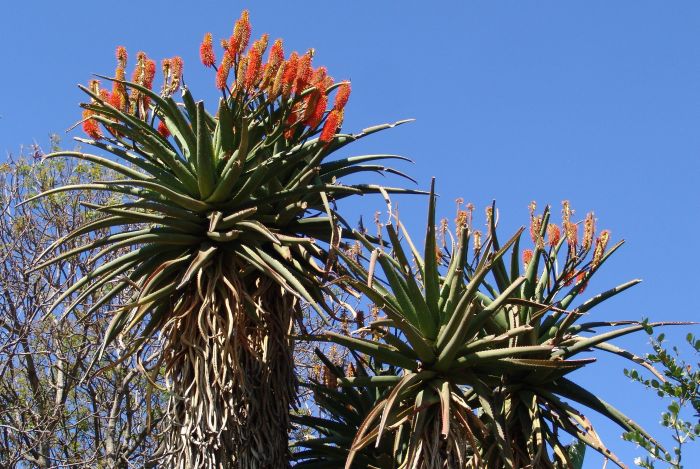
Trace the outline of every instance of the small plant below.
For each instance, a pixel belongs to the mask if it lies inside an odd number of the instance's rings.
[[[663,371],[663,377],[645,379],[635,370],[625,370],[625,375],[635,381],[643,384],[649,389],[653,389],[659,397],[670,400],[667,410],[662,413],[661,424],[671,432],[675,443],[672,453],[660,451],[658,447],[650,446],[639,432],[628,432],[623,435],[624,439],[638,444],[649,452],[648,456],[636,459],[635,463],[639,466],[648,469],[656,469],[656,463],[667,463],[672,469],[681,469],[685,467],[682,463],[683,450],[688,444],[697,440],[700,435],[700,340],[689,332],[685,339],[695,353],[695,366],[681,359],[678,347],[672,346],[670,351],[664,346],[665,335],[661,334],[656,338],[651,337],[651,343],[654,353],[648,354],[645,359]]]

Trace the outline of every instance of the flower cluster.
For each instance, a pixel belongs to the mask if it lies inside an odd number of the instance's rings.
[[[151,116],[151,98],[137,88],[128,84],[134,84],[147,89],[152,90],[157,69],[155,61],[149,58],[145,52],[139,51],[136,56],[136,64],[129,82],[126,81],[126,70],[128,58],[126,47],[120,46],[116,50],[117,64],[111,90],[101,88],[99,80],[91,80],[89,88],[92,96],[90,105],[94,107],[97,102],[103,105],[108,105],[124,113],[145,121]],[[179,56],[171,59],[163,59],[162,66],[164,80],[161,95],[170,95],[180,87],[183,67],[183,61]],[[82,128],[87,135],[96,140],[104,138],[99,122],[92,117],[101,114],[87,107],[83,112]],[[160,121],[157,131],[166,137],[167,127]],[[104,126],[114,137],[120,134],[108,125]]]
[[[581,291],[585,289],[588,273],[600,264],[605,253],[610,236],[610,231],[602,230],[596,239],[595,234],[596,229],[594,213],[589,212],[583,221],[583,238],[579,245],[578,226],[581,222],[571,221],[574,213],[569,201],[565,199],[562,203],[562,222],[561,227],[551,222],[543,229],[543,215],[536,215],[536,205],[534,201],[529,204],[530,218],[530,236],[537,250],[525,249],[522,253],[522,258],[525,269],[536,255],[545,253],[545,236],[550,255],[556,257],[559,251],[560,244],[566,241],[566,260],[560,273],[555,273],[555,280],[566,286],[571,285],[575,280]],[[587,256],[591,251],[593,247],[593,253],[589,264],[584,263]]]
[[[313,48],[301,55],[294,51],[286,59],[282,39],[277,39],[268,50],[269,36],[264,34],[250,45],[251,29],[248,12],[244,11],[234,26],[232,34],[227,40],[221,40],[223,54],[217,67],[211,33],[206,34],[200,46],[200,58],[203,65],[216,69],[215,85],[225,95],[245,103],[259,100],[266,104],[285,103],[287,110],[284,114],[284,135],[288,140],[301,135],[306,131],[314,132],[320,129],[320,140],[327,143],[331,141],[342,124],[344,108],[348,101],[351,89],[348,82],[336,84],[324,66],[315,68],[312,64],[314,53]],[[328,95],[337,89],[332,108],[328,109]]]
[[[206,33],[199,49],[202,65],[216,70],[215,85],[227,99],[251,109],[251,115],[257,115],[260,107],[271,106],[278,124],[283,127],[283,135],[287,140],[300,139],[318,133],[320,142],[329,143],[340,129],[351,90],[349,82],[335,83],[325,67],[314,67],[312,63],[314,54],[313,48],[301,55],[294,51],[286,58],[282,39],[275,40],[269,48],[269,36],[265,34],[251,44],[251,28],[248,11],[244,11],[235,23],[231,37],[221,41],[223,52],[218,66],[211,33]],[[117,65],[111,91],[99,88],[97,81],[93,91],[92,105],[98,101],[145,121],[154,115],[149,97],[131,84],[152,89],[157,65],[143,51],[137,54],[136,64],[130,82],[126,82],[127,52],[122,45],[116,51]],[[172,96],[182,85],[183,61],[179,56],[161,61],[163,84],[160,92],[161,96]],[[87,108],[83,114],[83,130],[93,139],[104,138],[94,111]],[[171,135],[165,123],[158,122],[156,129],[165,139]],[[335,91],[335,98],[329,107],[329,95]],[[112,135],[119,136],[118,132],[106,127]]]

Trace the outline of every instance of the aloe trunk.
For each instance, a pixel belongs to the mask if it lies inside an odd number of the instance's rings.
[[[237,467],[264,468],[282,468],[288,466],[289,409],[296,396],[296,383],[293,360],[293,343],[290,337],[293,316],[300,314],[299,303],[293,295],[280,290],[278,285],[266,278],[254,277],[241,284],[236,272],[226,272],[223,258],[217,265],[201,270],[203,291],[192,291],[180,309],[176,308],[163,330],[170,339],[164,351],[164,356],[169,365],[166,375],[172,390],[168,413],[172,416],[172,429],[167,432],[167,447],[172,453],[165,462],[167,467],[226,467],[233,461]],[[259,309],[253,315],[235,299],[240,294],[249,294]]]

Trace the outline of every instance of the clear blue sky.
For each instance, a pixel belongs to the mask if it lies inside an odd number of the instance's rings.
[[[696,296],[700,255],[695,243],[700,227],[700,3],[695,1],[459,1],[416,1],[290,2],[158,1],[138,2],[32,1],[7,3],[0,18],[2,74],[0,78],[0,149],[5,155],[35,141],[46,147],[49,133],[61,133],[78,119],[81,94],[74,85],[88,82],[91,73],[113,73],[115,46],[125,44],[132,56],[140,49],[157,58],[181,54],[185,61],[185,78],[196,97],[213,98],[213,75],[198,63],[198,46],[204,32],[211,31],[216,39],[227,37],[242,8],[250,9],[255,36],[263,32],[285,39],[286,50],[316,48],[315,64],[325,64],[336,78],[352,78],[353,92],[346,114],[346,131],[412,116],[417,122],[379,135],[357,146],[353,153],[386,152],[410,156],[416,164],[404,167],[425,189],[431,176],[437,176],[442,215],[453,218],[453,200],[460,196],[482,208],[492,199],[497,199],[504,234],[527,222],[529,200],[553,204],[557,213],[562,199],[570,199],[579,216],[594,209],[600,225],[628,242],[589,286],[590,294],[635,277],[645,282],[591,314],[598,319],[651,319],[698,320]],[[620,360],[603,360],[577,379],[595,381],[590,387],[654,431],[662,404],[623,377]],[[606,441],[629,465],[639,452],[619,439],[619,429],[595,418]],[[425,199],[400,199],[402,219],[418,230],[424,218]],[[364,199],[347,209],[369,216],[381,207],[380,200]],[[647,351],[645,334],[621,342],[639,353]],[[686,454],[687,461],[700,461],[700,447]],[[600,467],[602,459],[591,456],[586,467]]]

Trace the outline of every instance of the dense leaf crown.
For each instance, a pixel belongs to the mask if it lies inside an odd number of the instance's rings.
[[[324,307],[319,280],[329,272],[328,247],[335,248],[341,240],[340,218],[331,207],[344,197],[382,191],[412,192],[366,184],[342,185],[339,178],[361,172],[399,172],[375,162],[389,159],[406,160],[396,155],[370,155],[328,159],[337,150],[362,137],[401,123],[371,127],[357,134],[337,134],[350,91],[349,82],[334,83],[324,67],[312,68],[313,51],[284,58],[281,39],[273,44],[266,62],[267,34],[249,46],[250,25],[245,11],[228,40],[222,42],[224,53],[218,68],[212,63],[213,51],[209,34],[201,47],[203,64],[217,69],[217,85],[222,93],[216,116],[207,112],[202,101],[196,101],[183,81],[183,60],[178,57],[163,60],[161,68],[163,81],[160,93],[153,90],[155,62],[139,51],[132,81],[124,80],[128,54],[122,46],[117,49],[117,67],[114,78],[100,77],[112,82],[112,91],[104,90],[96,79],[82,89],[91,99],[84,104],[83,127],[90,138],[77,140],[109,154],[109,158],[90,153],[61,151],[46,157],[74,157],[117,172],[119,179],[54,188],[38,196],[69,190],[97,190],[115,193],[124,203],[90,207],[103,215],[55,242],[44,254],[84,233],[109,228],[110,234],[38,265],[37,269],[55,261],[99,246],[104,249],[91,260],[95,263],[108,252],[127,249],[117,259],[96,267],[62,294],[55,306],[86,286],[70,308],[111,282],[118,282],[94,307],[106,304],[116,293],[130,286],[138,287],[132,302],[118,309],[106,338],[107,344],[120,333],[145,324],[144,337],[158,330],[178,300],[200,271],[219,262],[222,255],[234,261],[236,275],[243,277],[252,273],[269,277],[289,292],[320,309]],[[325,108],[333,92],[336,96],[330,109]],[[181,103],[172,97],[181,90]]]

